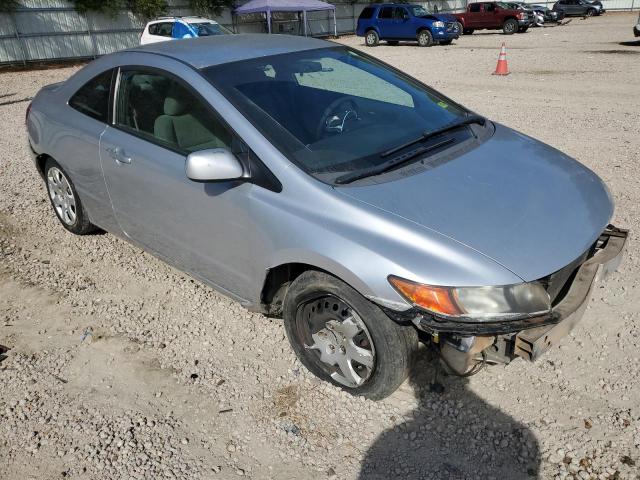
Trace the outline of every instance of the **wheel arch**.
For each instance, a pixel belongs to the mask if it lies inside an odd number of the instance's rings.
[[[44,170],[46,162],[48,159],[52,159],[54,158],[49,155],[44,153],[43,154],[39,154],[35,156],[35,165],[38,172],[43,179],[44,177]]]
[[[367,298],[371,299],[373,294],[369,287],[353,272],[347,268],[324,257],[312,260],[308,258],[303,261],[290,261],[277,263],[266,269],[265,275],[262,281],[260,292],[260,310],[271,316],[279,317],[282,312],[282,307],[285,296],[291,283],[303,273],[309,271],[319,271],[333,276],[346,283]]]

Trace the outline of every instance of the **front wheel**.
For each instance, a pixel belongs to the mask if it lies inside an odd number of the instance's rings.
[[[433,42],[433,38],[431,33],[427,30],[423,30],[418,33],[417,38],[418,44],[422,47],[427,47],[431,46]]]
[[[393,321],[378,307],[341,280],[323,272],[307,271],[298,277],[291,285],[285,297],[283,314],[286,333],[296,355],[303,365],[316,376],[342,388],[353,395],[359,395],[374,400],[380,400],[392,394],[407,377],[418,348],[418,336],[414,326],[402,326]]]
[[[370,47],[374,47],[378,45],[379,43],[379,37],[376,31],[374,30],[370,30],[366,32],[365,37],[365,42],[366,46]]]
[[[513,34],[518,31],[518,23],[516,20],[512,19],[507,19],[503,25],[503,30],[504,34],[509,35]]]

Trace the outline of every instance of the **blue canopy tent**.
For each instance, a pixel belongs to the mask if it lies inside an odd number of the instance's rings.
[[[307,34],[307,12],[314,11],[326,11],[331,10],[333,13],[334,35],[337,36],[337,28],[335,10],[335,6],[320,0],[250,0],[249,2],[235,9],[234,14],[239,15],[253,13],[266,13],[268,33],[271,33],[271,20],[272,12],[276,11],[295,12],[303,12],[304,31],[305,37]]]

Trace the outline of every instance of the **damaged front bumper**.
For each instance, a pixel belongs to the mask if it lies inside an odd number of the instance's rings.
[[[568,334],[581,319],[588,302],[594,284],[602,280],[610,273],[616,270],[621,260],[628,237],[628,231],[609,226],[601,235],[589,254],[584,256],[584,261],[571,266],[571,271],[562,288],[562,294],[553,306],[550,312],[544,315],[500,322],[463,322],[439,318],[422,311],[415,309],[392,316],[399,321],[411,321],[418,329],[431,335],[434,341],[440,344],[440,350],[446,363],[461,374],[478,360],[478,355],[482,353],[482,358],[497,363],[509,363],[513,358],[520,357],[534,361]]]

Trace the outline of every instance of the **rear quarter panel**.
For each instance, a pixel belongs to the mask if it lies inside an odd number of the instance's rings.
[[[60,164],[72,181],[92,223],[110,231],[119,231],[114,217],[100,166],[99,151],[99,140],[107,125],[77,111],[68,105],[69,98],[86,82],[107,69],[92,63],[80,71],[65,83],[54,89],[43,88],[34,99],[28,125],[29,139],[33,148],[38,154],[50,156]]]

